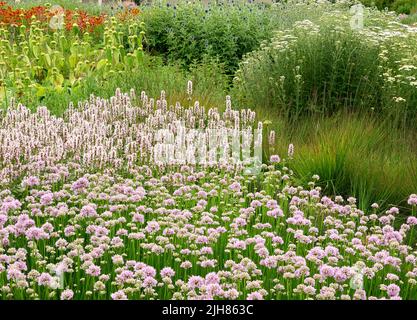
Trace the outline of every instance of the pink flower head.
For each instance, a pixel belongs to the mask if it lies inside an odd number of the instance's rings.
[[[87,178],[83,177],[79,179],[72,184],[71,188],[74,192],[78,193],[84,191],[89,186],[89,182]]]
[[[41,196],[40,201],[41,204],[44,205],[48,205],[52,203],[53,199],[53,194],[52,192],[48,192]]]
[[[86,273],[87,275],[94,276],[94,277],[99,276],[101,272],[101,268],[99,266],[92,264],[87,268]]]
[[[27,187],[32,187],[36,186],[40,184],[39,178],[35,176],[30,176],[26,178],[22,181],[22,186]]]
[[[260,292],[256,291],[251,293],[247,296],[247,300],[264,300],[263,297],[263,296]]]
[[[112,294],[111,295],[112,300],[128,300],[127,296],[124,292],[123,290],[120,290]]]
[[[407,219],[407,224],[412,226],[413,225],[417,225],[417,217],[411,216],[410,215]]]
[[[68,289],[67,289],[63,291],[62,292],[60,296],[60,299],[63,300],[71,300],[73,297],[74,296],[74,292],[72,290]]]
[[[192,290],[196,288],[200,288],[204,283],[204,279],[202,277],[198,276],[191,276],[188,281],[188,283],[187,285],[190,290]]]
[[[408,204],[412,206],[417,206],[417,194],[411,194],[408,200]]]
[[[388,285],[386,289],[387,289],[387,294],[391,297],[395,297],[399,295],[400,291],[400,287],[395,284],[391,284],[389,285]]]
[[[281,160],[279,156],[277,155],[271,155],[270,160],[271,163],[279,163]]]
[[[167,267],[163,268],[160,272],[160,274],[162,278],[169,277],[171,278],[172,277],[175,275],[175,271],[170,267]]]

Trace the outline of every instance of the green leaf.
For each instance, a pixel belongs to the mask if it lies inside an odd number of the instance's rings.
[[[96,68],[98,69],[96,70],[101,70],[103,68],[107,65],[108,61],[107,59],[101,59],[97,64]]]

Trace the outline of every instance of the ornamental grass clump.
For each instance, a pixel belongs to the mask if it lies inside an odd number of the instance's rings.
[[[20,105],[14,105],[1,116],[0,147],[1,186],[0,194],[0,296],[4,299],[246,299],[392,299],[417,299],[417,261],[414,236],[417,223],[417,196],[413,193],[407,201],[413,212],[398,228],[393,226],[401,210],[393,206],[382,213],[376,203],[369,212],[361,211],[354,197],[326,197],[316,183],[321,178],[315,174],[306,187],[298,185],[290,167],[298,149],[290,145],[286,157],[272,152],[255,176],[246,172],[244,164],[227,161],[233,152],[229,140],[222,140],[223,160],[204,163],[188,161],[163,162],[163,151],[158,145],[162,135],[183,130],[206,129],[239,129],[255,142],[256,114],[250,110],[235,111],[228,96],[224,113],[215,108],[207,110],[197,102],[188,107],[168,104],[165,92],[156,100],[147,96],[144,91],[138,97],[133,89],[129,94],[118,91],[109,100],[95,97],[71,107],[62,118],[50,115],[44,106],[33,112]],[[175,140],[176,147],[193,145],[195,139]],[[275,133],[267,132],[269,143],[275,144]],[[188,95],[192,96],[192,84],[188,84]],[[183,122],[185,127],[177,127],[177,121]]]

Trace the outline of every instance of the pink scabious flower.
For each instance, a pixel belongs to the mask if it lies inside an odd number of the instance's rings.
[[[52,281],[52,276],[48,273],[41,273],[38,278],[38,285],[43,286],[50,286],[50,285]]]
[[[325,264],[320,266],[320,275],[321,275],[327,278],[328,277],[333,277],[335,272],[334,268]]]
[[[74,294],[73,290],[67,289],[63,291],[62,292],[60,296],[60,300],[71,300],[73,298]]]
[[[218,284],[220,281],[220,277],[214,272],[210,272],[205,276],[205,280],[206,284]]]
[[[142,270],[144,274],[148,277],[154,277],[156,276],[156,272],[155,268],[154,268],[151,266],[144,266]]]
[[[8,218],[8,216],[4,214],[0,214],[0,227],[1,227],[7,222]]]
[[[147,288],[155,287],[158,283],[157,280],[150,276],[149,276],[145,278],[142,283],[142,287]]]
[[[147,224],[146,228],[145,226],[145,231],[149,233],[153,233],[158,231],[160,230],[160,226],[158,222],[156,221],[149,221]]]
[[[68,226],[64,229],[64,233],[66,237],[69,237],[75,235],[75,227],[73,226]]]
[[[267,211],[267,215],[274,218],[283,217],[284,215],[283,211],[279,208],[277,208]]]
[[[86,273],[87,275],[95,277],[100,275],[101,271],[101,268],[99,266],[92,264],[87,268]]]
[[[35,176],[28,176],[30,177],[26,177],[22,182],[22,186],[25,187],[31,187],[38,186],[40,183],[39,178]]]
[[[120,290],[112,294],[111,295],[112,300],[128,300],[128,298],[124,291],[122,290]]]
[[[387,245],[388,244],[392,241],[397,241],[398,243],[402,243],[403,237],[399,231],[395,231],[391,226],[385,225],[382,230],[383,232],[384,237],[384,241]]]
[[[121,255],[114,255],[112,258],[112,263],[116,265],[120,265],[124,263],[123,258]]]
[[[43,194],[40,199],[40,203],[43,205],[48,205],[52,203],[53,199],[53,194],[52,192],[48,192],[44,194]]]
[[[15,280],[25,279],[25,276],[23,272],[17,268],[15,267],[9,267],[7,270],[7,279],[10,280]],[[5,269],[3,266],[1,269]]]
[[[393,207],[391,208],[386,212],[391,215],[395,215],[399,214],[399,209],[397,207]]]
[[[264,300],[263,297],[263,296],[260,292],[256,291],[254,292],[253,292],[249,294],[248,293],[247,300]]]
[[[326,245],[325,252],[327,256],[338,256],[339,254],[339,249],[333,246],[329,245],[327,247]]]
[[[203,199],[207,198],[207,194],[208,195],[206,191],[202,190],[200,190],[197,194],[197,195],[199,198],[203,198]]]
[[[236,182],[232,183],[229,187],[229,189],[233,191],[234,192],[239,192],[241,191],[241,187],[240,183]]]
[[[209,247],[205,246],[207,247],[203,247],[200,249],[200,253],[204,255],[208,255],[213,254],[213,249],[210,247]]]
[[[165,199],[163,202],[163,205],[168,207],[169,206],[174,206],[176,203],[177,202],[173,199],[171,198],[167,198],[169,199]]]
[[[410,225],[417,225],[417,217],[411,216],[410,215],[407,219],[407,224]]]
[[[90,204],[82,207],[80,211],[80,216],[82,217],[89,218],[93,218],[98,217],[98,215],[96,211],[96,206],[92,204]]]
[[[215,259],[209,259],[202,261],[200,265],[202,266],[200,267],[207,268],[211,268],[215,266],[217,262]]]
[[[400,287],[397,285],[395,284],[391,284],[386,287],[386,290],[389,297],[395,297],[399,295],[400,291]]]
[[[273,163],[279,163],[281,160],[279,156],[280,155],[271,155],[270,158],[270,162]]]
[[[144,223],[144,216],[143,214],[135,213],[134,215],[133,213],[132,221],[135,222],[140,223]]]
[[[203,278],[199,276],[191,276],[188,281],[187,286],[190,290],[192,290],[196,288],[200,288],[204,283],[204,278]]]
[[[26,238],[30,240],[38,240],[45,239],[49,238],[49,235],[41,228],[34,227],[30,227],[25,233]]]
[[[172,277],[175,275],[175,271],[170,267],[164,267],[160,272],[160,274],[162,278],[169,277],[171,278]]]
[[[253,200],[250,205],[252,208],[256,208],[262,206],[262,203],[258,200]]]
[[[79,193],[83,191],[87,188],[88,188],[89,184],[89,180],[87,178],[83,177],[73,183],[71,187],[72,191],[76,192],[74,193]]]
[[[7,196],[2,202],[0,207],[0,211],[2,211],[7,214],[9,210],[15,210],[20,209],[21,205],[21,203],[20,201],[13,198],[14,197]]]
[[[239,297],[239,293],[236,289],[232,288],[232,289],[227,290],[224,292],[224,296],[226,299],[233,300],[237,299]]]
[[[266,204],[266,206],[267,208],[272,210],[273,209],[278,208],[278,204],[276,200],[268,200]]]
[[[417,194],[411,194],[407,202],[408,202],[409,205],[413,206],[417,206]]]

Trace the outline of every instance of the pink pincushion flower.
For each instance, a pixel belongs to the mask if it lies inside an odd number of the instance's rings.
[[[87,268],[86,273],[86,274],[94,277],[99,276],[101,272],[101,268],[99,266],[92,264]]]
[[[262,203],[258,200],[253,200],[250,205],[252,206],[250,207],[256,208],[262,206]]]
[[[175,275],[175,271],[170,267],[164,267],[160,272],[160,274],[162,278],[169,277],[173,277]]]
[[[412,206],[417,206],[417,194],[411,194],[408,200],[408,204]]]
[[[50,285],[52,281],[52,276],[48,273],[43,273],[39,275],[38,280],[38,285],[43,286],[50,286]]]
[[[333,277],[335,272],[333,267],[326,265],[322,265],[320,268],[320,274],[325,277]]]
[[[240,183],[236,182],[232,183],[229,187],[229,189],[235,192],[240,192],[241,188],[241,187]]]
[[[151,266],[146,266],[142,269],[144,273],[144,274],[149,277],[154,277],[156,276],[156,272],[155,268],[154,268]]]
[[[52,203],[53,199],[53,194],[52,192],[48,192],[41,196],[40,201],[41,204],[44,205],[48,205]]]
[[[386,291],[387,289],[387,294],[391,297],[395,297],[399,295],[400,291],[400,287],[395,284],[391,284],[387,286]]]
[[[35,176],[30,176],[26,178],[22,181],[22,186],[25,187],[31,187],[38,186],[40,183],[39,178]]]
[[[112,300],[128,300],[128,298],[124,291],[122,290],[120,290],[112,294],[111,295]]]
[[[123,258],[121,255],[114,255],[112,258],[112,263],[116,265],[122,265],[124,263]]]
[[[73,297],[74,296],[74,292],[72,290],[68,289],[67,289],[63,291],[62,292],[60,296],[60,299],[63,300],[71,300]]]
[[[72,184],[71,188],[74,192],[78,193],[84,191],[89,186],[89,182],[87,178],[83,177],[79,179]]]
[[[254,292],[253,292],[249,294],[248,293],[247,300],[264,300],[263,296],[260,292],[256,291]]]
[[[49,235],[41,228],[34,227],[30,227],[25,233],[27,239],[32,240],[38,240],[45,239],[49,238]]]
[[[132,221],[135,222],[140,223],[144,223],[144,216],[143,214],[135,213],[132,218]]]
[[[417,217],[411,216],[407,218],[407,224],[412,226],[413,225],[417,225]]]
[[[280,158],[278,155],[271,155],[270,160],[271,163],[279,163],[281,159]]]
[[[158,222],[156,221],[149,221],[147,224],[146,228],[145,226],[145,231],[149,233],[153,233],[158,231],[160,230],[160,226]]]
[[[98,217],[98,215],[96,211],[95,205],[90,205],[92,204],[83,206],[81,210],[80,211],[80,216],[82,217],[91,218]]]
[[[21,205],[21,203],[20,201],[15,199],[12,197],[6,197],[1,204],[0,209],[0,211],[3,211],[4,213],[8,213],[8,211],[13,210],[20,209]]]
[[[149,276],[147,277],[143,280],[142,287],[148,288],[149,287],[154,287],[158,284],[157,279],[156,281],[153,277]]]
[[[196,288],[200,288],[204,283],[204,279],[202,277],[198,276],[191,276],[188,281],[188,283],[187,285],[190,290],[192,290]]]

